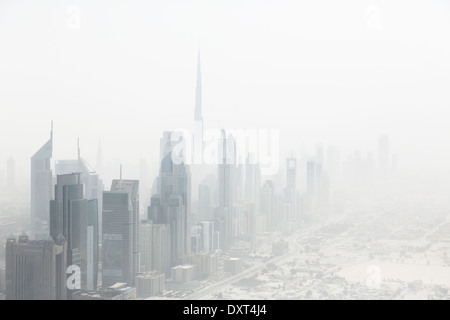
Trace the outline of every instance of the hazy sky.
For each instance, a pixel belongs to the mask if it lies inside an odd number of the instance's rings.
[[[159,150],[159,140],[164,130],[179,128],[192,129],[194,112],[197,49],[201,50],[203,78],[203,114],[206,127],[279,129],[281,133],[283,153],[298,150],[301,143],[313,146],[318,141],[340,145],[349,149],[360,148],[363,152],[376,150],[377,137],[382,133],[388,134],[402,165],[408,169],[428,167],[449,174],[450,152],[450,4],[446,1],[356,1],[242,0],[214,1],[210,0],[118,1],[111,0],[33,1],[0,0],[0,168],[5,168],[7,156],[13,155],[28,173],[29,158],[48,139],[51,119],[55,122],[54,159],[74,158],[76,154],[76,138],[80,136],[83,156],[95,165],[97,143],[101,139],[104,161],[138,164],[141,157],[156,161]],[[153,165],[151,172],[159,170]]]

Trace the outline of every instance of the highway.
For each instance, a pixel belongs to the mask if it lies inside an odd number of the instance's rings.
[[[299,243],[303,240],[308,238],[317,231],[329,225],[337,222],[343,219],[342,217],[336,217],[312,225],[300,230],[296,231],[285,239],[285,240],[289,242],[289,252],[284,255],[275,257],[265,262],[260,262],[247,269],[240,273],[225,279],[221,281],[210,285],[182,298],[182,299],[197,300],[207,299],[210,296],[216,292],[222,290],[228,285],[244,278],[247,278],[257,273],[271,263],[275,264],[283,262],[287,260],[299,251]]]

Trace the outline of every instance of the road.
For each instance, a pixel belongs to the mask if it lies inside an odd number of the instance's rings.
[[[299,243],[303,240],[308,238],[317,231],[333,223],[335,223],[343,219],[342,217],[334,217],[336,218],[331,218],[326,221],[322,221],[295,232],[284,240],[289,241],[289,252],[284,255],[275,257],[265,262],[260,262],[245,270],[241,273],[235,275],[201,289],[190,295],[183,297],[183,299],[196,300],[206,299],[205,298],[224,288],[228,285],[244,278],[247,278],[257,273],[271,263],[275,264],[283,262],[287,260],[297,253],[299,248]]]

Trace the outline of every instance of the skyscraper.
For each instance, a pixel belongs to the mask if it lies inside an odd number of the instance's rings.
[[[152,271],[152,242],[153,234],[152,236],[153,227],[153,223],[148,220],[142,220],[139,225],[139,241],[138,245],[140,256],[140,264],[139,271],[140,273]]]
[[[214,225],[212,221],[203,221],[201,222],[202,234],[202,246],[203,252],[214,252],[216,248],[214,246]]]
[[[152,265],[152,270],[159,273],[163,273],[168,277],[170,273],[170,244],[169,225],[165,224],[152,224],[152,247],[151,251],[152,255],[151,259]]]
[[[196,89],[195,102],[194,129],[194,136],[195,134],[194,143],[194,164],[202,164],[203,160],[203,128],[202,105],[202,76],[201,72],[200,51],[198,52],[197,75]]]
[[[246,167],[245,172],[246,176],[245,183],[245,200],[248,202],[254,203],[256,212],[259,212],[259,208],[260,180],[261,176],[260,169],[259,165],[256,160],[256,156],[253,154],[249,154],[246,161]]]
[[[288,217],[289,221],[295,221],[297,218],[297,192],[296,185],[297,163],[297,159],[291,157],[286,160],[286,181],[285,196],[286,202],[289,207]]]
[[[219,142],[218,187],[219,199],[218,214],[219,218],[224,219],[223,242],[220,246],[225,249],[231,247],[233,240],[232,222],[233,198],[233,192],[232,188],[233,184],[233,167],[235,164],[235,142],[232,136],[227,137],[225,130],[222,130]]]
[[[99,259],[100,261],[99,252],[99,226],[98,201],[97,199],[88,200],[87,242],[87,290],[96,290],[97,288],[99,269]]]
[[[200,51],[198,52],[197,71],[196,94],[195,107],[195,115],[194,117],[195,121],[203,121],[202,114],[202,83],[201,68]]]
[[[99,239],[99,234],[101,234],[101,219],[100,214],[102,211],[102,201],[103,183],[98,174],[87,162],[81,155],[80,147],[78,142],[78,155],[76,160],[57,160],[55,166],[55,171],[57,175],[61,175],[70,174],[75,172],[79,173],[80,184],[84,184],[84,198],[89,200],[87,208],[88,213],[88,227],[87,236],[88,252],[87,261],[88,265],[87,270],[87,290],[95,290],[97,286],[98,269],[98,265],[100,258],[98,253]],[[95,203],[97,207],[93,207]]]
[[[181,163],[174,163],[174,159],[177,155],[173,155],[174,141],[172,141],[172,133],[165,132],[161,141],[161,155],[162,159],[159,176],[157,180],[158,187],[157,188],[158,193],[153,195],[151,199],[151,203],[148,209],[148,219],[153,221],[156,224],[165,224],[169,226],[170,242],[170,263],[174,265],[178,264],[181,258],[190,252],[189,240],[189,234],[191,222],[191,212],[190,208],[191,204],[191,176],[189,166],[184,164],[183,159],[179,159]],[[182,137],[177,142],[182,144]]]
[[[31,201],[30,205],[31,213],[31,222],[30,220],[32,235],[37,239],[46,239],[49,234],[49,219],[50,201],[52,198],[52,172],[50,162],[52,156],[53,138],[53,122],[49,140],[31,157]]]
[[[60,234],[56,237],[55,241],[51,239],[45,240],[30,240],[24,232],[17,241],[14,236],[7,237],[6,248],[6,299],[11,300],[66,300],[66,243],[64,237]]]
[[[78,290],[83,290],[87,289],[87,277],[88,271],[87,267],[88,253],[88,226],[89,212],[88,214],[89,201],[84,198],[84,185],[81,184],[80,173],[57,175],[57,182],[55,186],[55,200],[50,200],[50,235],[54,240],[61,233],[67,241],[67,265],[75,265],[80,268],[81,276],[81,282],[79,287],[72,289],[68,288],[67,298],[71,299],[74,293]],[[93,208],[95,214],[97,208]]]
[[[209,220],[213,218],[212,212],[211,201],[211,189],[209,185],[205,184],[200,184],[199,187],[199,192],[198,213],[198,220],[200,221],[204,221]]]
[[[189,159],[192,163],[189,163],[191,175],[191,180],[194,187],[192,190],[192,197],[197,200],[200,196],[200,190],[196,187],[201,184],[206,174],[211,168],[204,163],[203,155],[204,143],[204,127],[202,110],[203,112],[202,97],[202,76],[201,67],[200,52],[199,50],[197,60],[197,72],[195,92],[194,122],[193,131],[193,146],[192,144],[193,157]],[[192,224],[199,223],[198,210],[195,215],[189,217]]]
[[[103,192],[103,217],[102,221],[103,227],[103,236],[102,283],[103,287],[107,287],[119,282],[124,282],[131,286],[134,286],[134,280],[137,273],[139,264],[138,241],[139,193],[139,181],[135,180],[120,180],[112,180],[111,191]]]
[[[81,157],[81,152],[80,147],[78,142],[77,159],[71,160],[60,160],[56,161],[55,166],[55,171],[56,175],[70,174],[75,172],[80,173],[80,183],[84,185],[85,198],[89,200],[96,199],[98,207],[97,210],[99,213],[102,212],[102,203],[101,199],[103,190],[103,183],[95,169],[91,167],[83,157]]]
[[[275,215],[274,204],[274,186],[272,180],[266,180],[261,190],[261,195],[260,199],[261,203],[261,214],[265,215],[266,221],[267,226],[270,231],[274,230],[279,221],[277,216]]]

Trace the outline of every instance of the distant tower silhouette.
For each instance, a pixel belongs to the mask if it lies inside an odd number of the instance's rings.
[[[195,113],[195,121],[203,121],[202,114],[202,82],[201,69],[200,50],[198,53],[197,73],[196,92]]]
[[[52,198],[52,172],[50,163],[51,161],[53,145],[53,120],[51,126],[50,138],[31,158],[31,201],[30,205],[31,213],[31,222],[30,220],[32,235],[37,239],[46,239],[49,234],[49,223],[50,201]]]
[[[200,50],[198,53],[197,75],[196,90],[195,106],[194,125],[194,164],[203,164],[203,128],[202,105],[202,78],[201,73]]]

